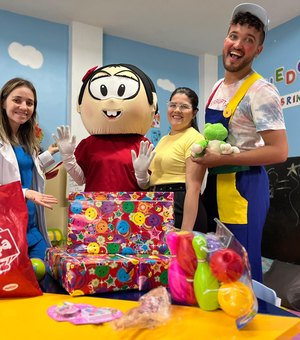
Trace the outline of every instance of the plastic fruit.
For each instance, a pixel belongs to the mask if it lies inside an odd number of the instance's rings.
[[[211,255],[210,260],[210,267],[212,272],[217,279],[222,282],[231,282],[236,281],[240,278],[243,273],[244,269],[243,259],[238,253],[231,249],[227,248],[223,249],[217,251]]]
[[[245,284],[239,281],[228,283],[223,283],[220,287],[218,293],[218,301],[220,306],[225,313],[232,317],[237,318],[247,314],[251,309],[253,305],[254,301],[252,292],[250,288]]]

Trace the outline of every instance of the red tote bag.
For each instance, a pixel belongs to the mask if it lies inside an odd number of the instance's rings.
[[[28,216],[27,208],[22,190],[21,183],[19,181],[0,186],[0,298],[13,297],[29,297],[43,295],[35,275],[34,270],[28,255],[28,246],[26,236]]]

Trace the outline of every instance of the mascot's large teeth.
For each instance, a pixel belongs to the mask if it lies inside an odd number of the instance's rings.
[[[117,111],[107,111],[107,116],[112,117],[110,116],[116,117],[117,115]]]
[[[118,117],[121,113],[121,111],[103,111],[105,115],[109,118],[114,118]]]

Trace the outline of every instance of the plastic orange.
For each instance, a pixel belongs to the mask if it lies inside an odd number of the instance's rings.
[[[245,284],[239,281],[235,281],[237,282],[225,283],[221,284],[218,293],[218,301],[220,306],[225,313],[235,318],[240,317],[248,313],[251,309],[254,302],[252,290]]]

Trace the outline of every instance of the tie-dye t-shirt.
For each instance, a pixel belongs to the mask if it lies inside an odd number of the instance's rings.
[[[229,125],[229,134],[227,140],[229,144],[236,146],[242,151],[253,149],[264,145],[263,139],[258,132],[269,130],[280,130],[285,129],[285,125],[278,91],[272,84],[261,78],[254,83],[249,89],[237,107]],[[230,85],[225,85],[223,81],[217,90],[209,105],[209,108],[223,111],[231,99],[244,81],[244,78],[238,82]]]

